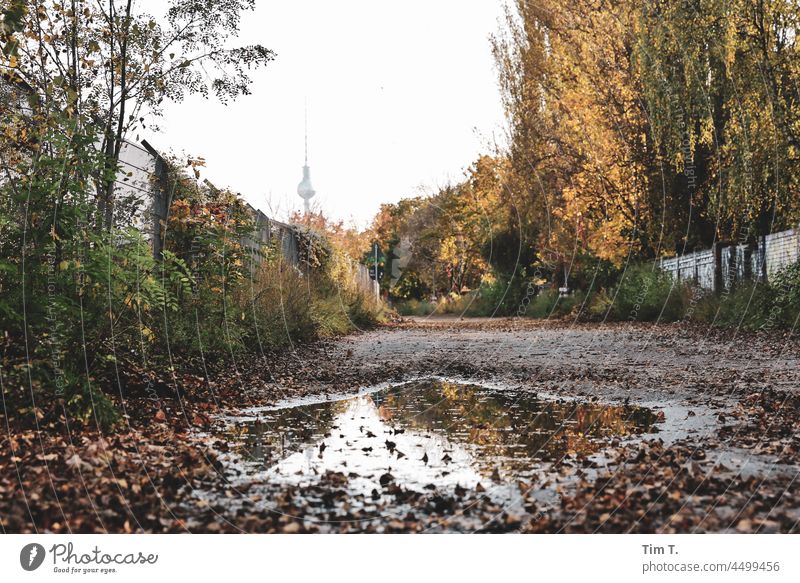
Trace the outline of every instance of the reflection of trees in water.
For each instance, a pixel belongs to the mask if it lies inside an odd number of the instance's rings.
[[[277,410],[262,413],[259,420],[238,426],[234,434],[236,443],[235,452],[246,459],[266,466],[293,453],[301,450],[303,446],[322,437],[333,430],[335,418],[346,409],[347,402],[335,402],[333,403],[323,403]]]
[[[396,388],[375,397],[377,403],[391,415],[395,422],[422,430],[444,432],[449,438],[479,446],[486,456],[508,458],[535,457],[547,459],[559,458],[568,453],[588,454],[597,451],[602,443],[601,437],[622,436],[649,430],[656,416],[647,409],[618,406],[606,406],[584,403],[547,401],[523,395],[489,391],[480,387],[439,382],[431,382]]]
[[[569,453],[588,455],[597,451],[605,438],[650,430],[656,416],[652,412],[643,408],[549,401],[522,394],[492,391],[479,387],[438,381],[404,385],[373,394],[371,398],[381,419],[389,426],[445,435],[448,439],[478,447],[486,461],[503,459],[505,464],[525,463],[533,457],[548,460],[558,459]],[[228,435],[234,438],[236,453],[253,462],[269,465],[322,439],[337,429],[337,418],[346,413],[351,399],[264,412],[259,421],[242,425]]]

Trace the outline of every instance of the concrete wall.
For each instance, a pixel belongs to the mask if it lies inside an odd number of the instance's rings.
[[[731,288],[744,281],[753,279],[760,280],[765,276],[768,282],[776,273],[800,259],[800,232],[797,228],[768,235],[755,244],[719,244],[714,248],[695,252],[678,257],[660,259],[660,267],[678,280],[692,282],[704,289],[712,291],[720,291]]]
[[[684,281],[690,281],[703,288],[709,289],[713,289],[716,265],[713,250],[709,249],[677,257],[662,259],[660,264],[662,269],[672,274],[676,279]]]
[[[161,186],[158,182],[159,157],[154,155],[146,147],[125,141],[120,152],[120,169],[115,184],[115,198],[117,211],[129,215],[122,218],[125,222],[129,221],[145,233],[152,244],[156,242],[156,252],[160,254],[160,227],[156,214],[165,215],[167,210],[161,197]]]
[[[765,237],[765,256],[767,280],[773,276],[776,272],[798,260],[798,253],[800,242],[797,229],[792,229],[787,231],[771,234]]]
[[[132,215],[132,222],[145,232],[151,244],[154,255],[159,258],[163,247],[164,229],[172,199],[173,192],[168,182],[167,163],[157,150],[144,140],[141,146],[127,142],[121,151],[120,162],[120,174],[116,183],[118,200],[126,201]],[[256,267],[262,258],[258,252],[263,244],[273,244],[280,252],[280,256],[287,266],[302,270],[305,266],[301,251],[301,234],[295,227],[269,218],[265,213],[247,204],[257,228],[252,236],[242,241],[243,245],[251,249],[252,268]],[[369,278],[369,271],[366,266],[353,262],[352,276],[356,286],[369,295],[377,296],[377,283]]]
[[[365,264],[355,263],[356,271],[354,275],[354,281],[361,291],[369,297],[374,297],[377,301],[379,297],[379,283],[376,281],[371,279],[369,273],[369,269]]]

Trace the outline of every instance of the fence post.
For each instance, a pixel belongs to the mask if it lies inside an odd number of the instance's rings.
[[[748,281],[752,279],[752,253],[753,249],[752,244],[747,243],[743,249],[743,280]]]
[[[169,184],[168,165],[160,153],[145,140],[140,143],[154,159],[154,167],[153,174],[155,181],[151,186],[153,199],[150,203],[152,238],[152,247],[153,257],[157,260],[161,260],[165,242],[166,224],[168,217],[172,194]]]
[[[720,294],[723,290],[722,256],[722,245],[717,241],[712,244],[714,276],[713,281],[713,290],[715,294]]]

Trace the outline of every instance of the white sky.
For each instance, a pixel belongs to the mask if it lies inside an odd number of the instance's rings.
[[[317,203],[329,216],[366,226],[382,202],[392,202],[461,178],[466,167],[495,140],[502,141],[502,113],[488,37],[497,27],[502,8],[501,0],[407,0],[403,3],[369,0],[258,0],[256,11],[245,16],[240,44],[258,42],[277,52],[277,60],[253,75],[252,94],[227,106],[197,98],[166,106],[160,134],[146,136],[158,149],[206,157],[207,167],[202,174],[216,184],[240,192],[252,205],[283,219],[290,210],[303,208],[295,190],[302,174],[304,99],[309,101],[309,162]]]

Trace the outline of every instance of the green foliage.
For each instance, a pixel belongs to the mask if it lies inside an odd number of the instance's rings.
[[[373,325],[379,316],[375,307],[354,284],[353,265],[325,236],[311,229],[299,226],[295,229],[301,260],[299,268],[287,264],[283,259],[279,239],[267,244],[257,243],[253,234],[254,224],[241,199],[229,193],[201,186],[173,169],[174,198],[167,227],[167,253],[173,253],[191,274],[192,283],[191,292],[182,294],[182,309],[167,315],[168,329],[163,337],[173,351],[186,356],[201,356],[209,362],[235,354],[263,353],[298,341],[347,333],[355,327]]]
[[[558,291],[553,289],[549,289],[537,295],[531,303],[526,315],[535,318],[561,318],[574,315],[577,306],[580,306],[582,301],[582,294],[577,294],[561,297]]]
[[[132,226],[135,222],[118,196],[119,157],[126,135],[145,126],[149,116],[159,116],[164,99],[178,101],[190,94],[213,95],[224,102],[249,92],[248,71],[267,64],[275,55],[261,45],[230,46],[239,32],[242,13],[254,9],[254,0],[172,1],[156,19],[133,2],[76,3],[44,2],[5,2],[0,9],[0,90],[0,332],[3,338],[1,371],[7,406],[27,416],[55,418],[65,411],[81,423],[112,424],[116,417],[111,395],[124,390],[125,373],[164,365],[162,356],[170,346],[170,325],[180,332],[184,313],[208,317],[217,328],[205,338],[215,351],[246,344],[247,336],[242,327],[223,327],[219,322],[240,321],[247,307],[234,301],[247,276],[240,240],[250,226],[243,218],[244,205],[233,196],[207,211],[218,212],[207,231],[198,231],[192,216],[176,223],[175,233],[198,237],[199,253],[188,256],[169,246],[158,262],[153,258],[150,243]]]
[[[675,282],[671,276],[650,264],[641,264],[629,267],[620,276],[619,283],[606,294],[613,300],[610,313],[611,319],[623,321],[674,321],[683,318],[686,311],[687,287]]]
[[[141,231],[131,226],[102,229],[102,211],[94,198],[95,170],[106,163],[94,147],[97,139],[68,118],[53,118],[38,128],[37,143],[46,145],[20,160],[14,168],[19,179],[0,181],[0,330],[3,388],[7,408],[25,418],[57,419],[66,412],[73,422],[108,427],[118,420],[116,401],[125,394],[128,378],[168,368],[176,360],[203,356],[212,363],[234,354],[259,354],[302,340],[345,333],[357,326],[368,326],[379,318],[378,308],[354,286],[353,264],[319,235],[301,234],[303,262],[299,269],[282,262],[278,243],[263,245],[255,243],[253,219],[243,201],[235,195],[210,188],[198,188],[194,181],[177,172],[163,252],[158,260]]]
[[[766,320],[773,300],[773,295],[768,287],[752,282],[745,286],[741,286],[717,296],[713,295],[706,297],[700,304],[693,317],[697,321],[722,327],[730,327],[754,330],[761,328]]]
[[[560,318],[574,314],[583,301],[583,295],[579,293],[562,298],[557,291],[552,289],[540,289],[533,286],[509,286],[505,283],[495,282],[483,286],[478,290],[462,294],[450,294],[434,302],[429,301],[409,300],[396,303],[394,307],[400,315],[410,316],[443,315],[456,315],[466,317],[506,317],[511,316],[537,318],[537,319]]]
[[[351,300],[348,306],[348,313],[351,326],[358,328],[367,328],[373,326],[384,318],[383,307],[376,305],[376,300],[361,293],[357,293]]]
[[[500,276],[490,283],[481,285],[479,303],[476,310],[485,315],[507,316],[524,315],[532,302],[541,291],[538,285],[532,279],[518,276],[509,278]]]
[[[425,300],[410,299],[408,300],[400,301],[393,304],[393,306],[399,315],[404,316],[425,316],[433,314],[436,310],[436,304]]]
[[[771,304],[762,327],[766,329],[777,328],[795,328],[800,314],[800,262],[796,262],[780,271],[772,277],[769,286],[771,294]]]
[[[703,299],[693,316],[696,320],[722,327],[734,327],[755,330],[793,329],[797,326],[800,310],[800,263],[795,263],[773,275],[768,285],[762,283],[750,282],[718,295],[711,295]]]
[[[96,387],[106,379],[107,357],[114,355],[114,325],[124,330],[131,325],[134,305],[164,301],[165,297],[158,285],[136,286],[132,279],[119,276],[139,267],[142,278],[153,264],[142,266],[135,249],[140,244],[146,246],[138,233],[121,232],[116,246],[109,243],[109,235],[92,228],[96,218],[89,196],[92,172],[104,162],[94,148],[94,135],[81,129],[74,120],[54,115],[30,130],[34,145],[4,170],[15,179],[0,181],[0,255],[3,259],[0,274],[0,329],[7,340],[2,356],[5,386],[9,386],[9,405],[21,412],[56,415],[59,402],[83,419],[95,418],[105,423],[114,421]],[[118,300],[127,295],[133,299],[127,306]],[[19,142],[9,146],[20,149]]]
[[[322,337],[330,337],[344,334],[348,332],[352,329],[349,314],[349,310],[342,305],[340,299],[336,297],[328,297],[314,300],[310,306],[310,315],[319,336]]]
[[[460,294],[477,288],[494,263],[510,255],[517,256],[502,243],[493,246],[493,241],[507,231],[509,220],[509,209],[502,201],[502,178],[505,172],[506,160],[501,157],[481,156],[472,166],[465,180],[458,184],[445,186],[429,196],[422,196],[383,206],[373,222],[373,235],[387,255],[381,287],[392,300],[402,301],[412,299],[421,300],[432,295],[439,297],[452,293]]]
[[[77,390],[72,391],[66,402],[65,409],[71,419],[85,425],[93,424],[99,427],[109,428],[119,421],[120,417],[119,411],[108,396],[85,381],[81,381]]]

